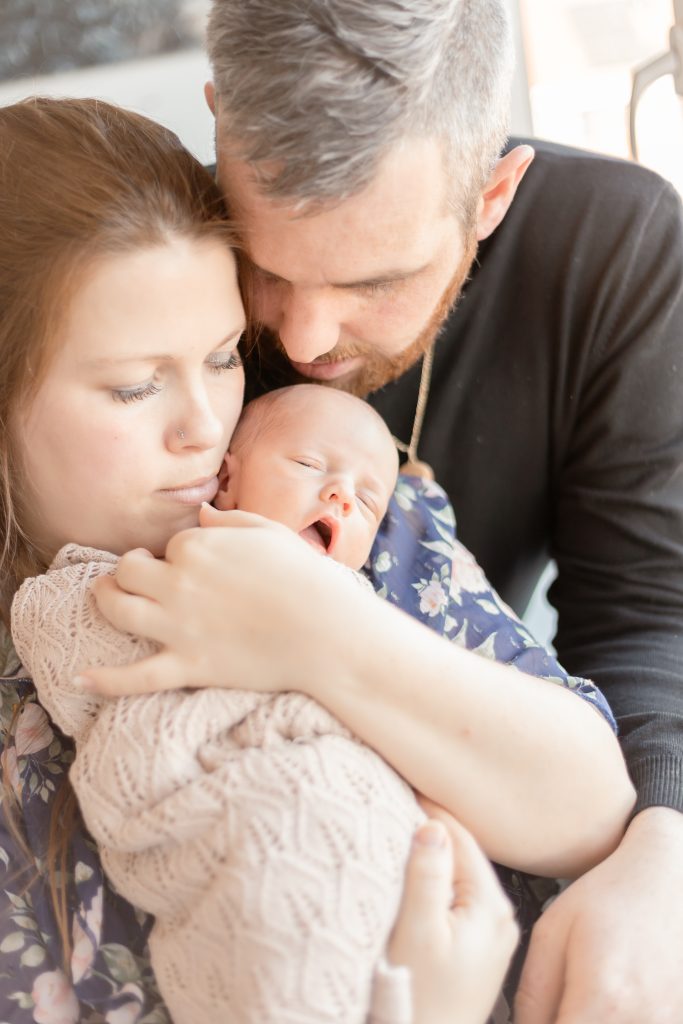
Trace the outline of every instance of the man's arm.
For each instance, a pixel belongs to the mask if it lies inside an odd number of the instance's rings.
[[[606,279],[597,283],[593,315],[595,338],[580,372],[575,365],[577,399],[565,401],[566,423],[562,434],[567,440],[555,486],[552,552],[558,563],[558,578],[549,595],[560,616],[556,644],[561,659],[571,670],[593,678],[607,696],[619,724],[622,747],[639,796],[636,811],[656,804],[683,810],[683,693],[680,667],[683,662],[683,428],[683,216],[679,199],[665,182],[654,190],[650,179],[645,210],[605,272]]]
[[[680,201],[671,188],[634,168],[632,179],[643,188],[641,209],[593,285],[595,302],[586,323],[589,353],[566,392],[575,398],[563,406],[567,442],[556,479],[553,549],[560,571],[550,596],[559,613],[558,652],[573,671],[591,674],[607,695],[619,723],[622,746],[638,795],[634,818],[617,852],[563,893],[537,926],[521,983],[517,1019],[520,1024],[678,1024],[683,1018],[683,984],[679,966],[683,941],[683,695],[681,668],[683,653],[683,423],[681,408],[683,361],[683,222]],[[634,203],[642,198],[618,193],[610,200]]]

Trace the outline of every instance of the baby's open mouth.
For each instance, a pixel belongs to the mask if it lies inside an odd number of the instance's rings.
[[[326,520],[319,519],[315,521],[307,527],[300,531],[299,535],[313,547],[325,554],[329,554],[331,549],[335,533],[332,523]]]

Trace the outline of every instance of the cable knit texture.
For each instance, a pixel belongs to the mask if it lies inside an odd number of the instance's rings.
[[[322,707],[300,693],[268,694],[216,689],[188,690],[107,700],[79,691],[70,681],[87,666],[127,664],[156,652],[156,644],[116,631],[98,612],[90,587],[98,576],[115,572],[116,556],[71,544],[60,551],[46,575],[25,581],[12,607],[12,630],[18,655],[35,682],[41,703],[63,731],[76,739],[77,753],[70,775],[87,826],[100,847],[103,864],[114,885],[132,903],[156,916],[150,944],[157,979],[175,1024],[270,1024],[362,1024],[368,1012],[373,970],[382,953],[396,912],[412,833],[423,816],[408,785],[374,752],[364,745]]]

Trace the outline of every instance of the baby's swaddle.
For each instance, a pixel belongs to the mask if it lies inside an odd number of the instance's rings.
[[[95,577],[115,571],[116,556],[71,544],[60,551],[47,574],[24,582],[12,606],[12,630],[17,652],[36,685],[40,701],[61,729],[76,740],[77,753],[70,775],[87,826],[100,847],[103,866],[116,888],[132,903],[156,916],[150,939],[153,968],[175,1024],[324,1024],[362,1024],[367,1014],[374,967],[384,950],[402,891],[404,869],[414,828],[424,818],[408,785],[372,750],[363,744],[322,707],[301,693],[265,694],[223,689],[186,690],[107,700],[77,690],[70,682],[86,666],[127,664],[155,652],[156,644],[116,631],[98,611],[90,588]]]

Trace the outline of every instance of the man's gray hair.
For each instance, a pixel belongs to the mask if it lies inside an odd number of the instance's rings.
[[[208,48],[218,100],[220,138],[235,147],[234,156],[251,164],[265,195],[307,206],[342,200],[361,191],[372,179],[383,156],[402,139],[442,138],[451,185],[449,198],[464,219],[472,218],[478,195],[492,169],[506,138],[512,58],[511,40],[504,0],[214,0],[208,24]]]

